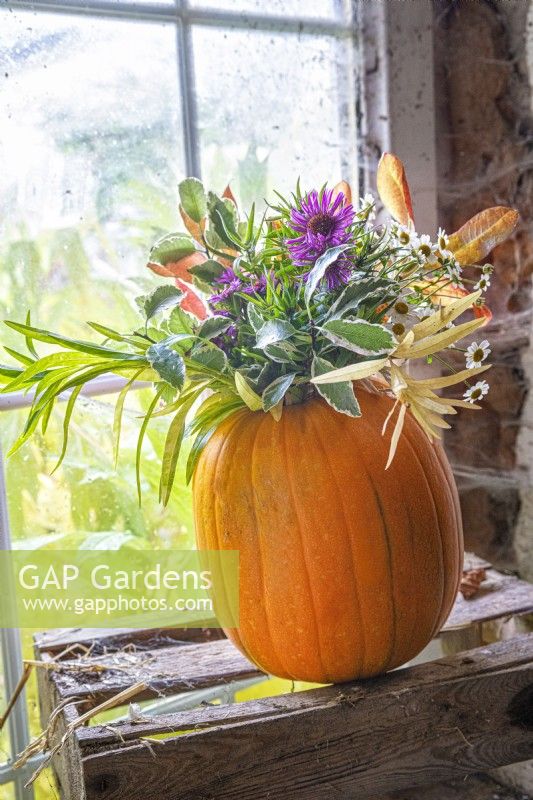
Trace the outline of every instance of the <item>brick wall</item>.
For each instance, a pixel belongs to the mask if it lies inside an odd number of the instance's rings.
[[[448,232],[456,229],[477,211],[493,205],[510,205],[521,211],[521,225],[513,239],[493,252],[495,274],[487,297],[495,318],[483,334],[493,342],[493,368],[487,378],[492,386],[483,411],[460,413],[446,439],[446,446],[457,476],[464,516],[466,546],[500,565],[518,569],[533,578],[533,401],[528,393],[533,371],[531,324],[532,312],[531,274],[533,270],[533,138],[531,81],[533,73],[533,4],[528,0],[448,0],[435,4],[436,87],[438,130],[439,217]]]

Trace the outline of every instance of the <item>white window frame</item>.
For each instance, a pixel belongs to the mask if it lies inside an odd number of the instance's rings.
[[[13,0],[0,8],[0,13],[17,10],[172,23],[176,26],[179,80],[186,173],[201,178],[191,39],[191,25],[229,27],[251,30],[314,34],[359,40],[356,53],[359,73],[357,106],[358,132],[357,153],[361,186],[373,186],[379,156],[383,151],[396,152],[406,165],[419,230],[435,234],[437,214],[435,106],[433,80],[433,4],[426,2],[405,2],[385,0],[353,0],[353,24],[338,21],[190,8],[185,0],[176,0],[172,3],[117,2],[109,0]],[[1,630],[1,639],[6,698],[12,694],[21,672],[22,650],[19,630]],[[30,742],[26,700],[22,692],[8,721],[12,755],[20,752]],[[16,800],[30,800],[34,797],[33,788],[25,789],[24,784],[39,761],[34,758],[25,770],[15,770],[10,762],[0,765],[0,785],[14,783]],[[3,459],[0,448],[0,549],[11,549]],[[92,381],[82,391],[88,397],[119,392],[125,381],[117,376]],[[0,396],[0,413],[31,405],[31,394],[17,393]],[[176,698],[177,707],[183,707],[188,698]],[[188,701],[200,702],[203,698],[195,694]],[[164,710],[169,711],[167,698]]]

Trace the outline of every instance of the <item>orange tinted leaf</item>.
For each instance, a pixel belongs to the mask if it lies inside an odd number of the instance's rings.
[[[350,185],[346,181],[342,180],[333,188],[333,199],[336,198],[339,193],[343,193],[345,197],[347,205],[352,203],[352,193]]]
[[[484,303],[480,305],[475,305],[473,308],[474,316],[478,318],[485,317],[489,322],[493,316],[492,312],[488,306]]]
[[[191,278],[189,271],[190,268],[206,261],[206,257],[204,254],[197,252],[183,258],[175,262],[170,262],[163,266],[150,261],[147,266],[155,273],[164,277],[178,277],[187,280]]]
[[[186,229],[198,243],[203,244],[203,236],[206,225],[206,219],[204,218],[198,223],[191,218],[185,211],[181,205],[179,207],[180,214]]]
[[[169,267],[153,262],[148,262],[146,266],[156,274],[163,277],[172,277],[172,272],[167,268]]]
[[[452,251],[459,264],[475,264],[483,259],[499,244],[509,237],[514,230],[518,222],[519,216],[517,211],[507,207],[497,206],[483,211],[476,215],[466,223],[455,233],[450,236],[448,248]]]
[[[177,287],[181,289],[184,292],[185,296],[181,302],[180,305],[182,309],[191,313],[201,320],[205,319],[207,316],[207,310],[201,298],[193,289],[190,284],[186,283],[178,277],[175,282]]]
[[[233,205],[237,206],[237,203],[235,198],[232,192],[230,185],[228,184],[224,190],[223,194],[222,192],[222,197],[230,200],[235,204]]]
[[[387,210],[400,224],[405,225],[414,221],[411,197],[403,164],[394,154],[384,153],[379,162],[377,173],[377,189],[380,197]]]

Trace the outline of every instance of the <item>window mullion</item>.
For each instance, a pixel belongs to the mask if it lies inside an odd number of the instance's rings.
[[[178,76],[180,89],[184,143],[184,153],[187,176],[201,178],[201,170],[200,151],[198,137],[198,121],[196,95],[193,51],[191,26],[184,16],[183,12],[186,8],[186,0],[176,0],[177,22],[177,42]]]

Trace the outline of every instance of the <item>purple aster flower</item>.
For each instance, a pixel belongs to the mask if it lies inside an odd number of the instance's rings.
[[[221,284],[231,284],[234,280],[240,280],[232,268],[226,268],[215,280],[216,283]]]
[[[350,278],[353,269],[353,265],[347,258],[340,256],[336,261],[327,268],[324,277],[328,290],[333,291],[343,285],[347,284]],[[305,277],[309,276],[308,272]]]
[[[326,190],[321,194],[313,190],[302,199],[298,208],[291,209],[290,217],[291,227],[300,235],[285,242],[295,265],[300,266],[306,266],[312,263],[329,248],[344,244],[349,240],[349,228],[352,224],[354,219],[354,210],[352,204],[347,204],[344,194],[340,191],[333,199],[333,190]]]
[[[242,282],[231,268],[226,268],[215,281],[218,284],[222,285],[223,287],[220,292],[214,294],[208,298],[208,302],[212,305],[225,302],[235,293],[241,290],[243,286]]]
[[[224,333],[212,339],[212,343],[222,349],[228,356],[237,339],[237,326],[232,324],[227,329]]]
[[[242,290],[244,294],[251,295],[256,294],[260,294],[266,290],[267,283],[265,275],[261,275],[251,286],[246,287]]]

